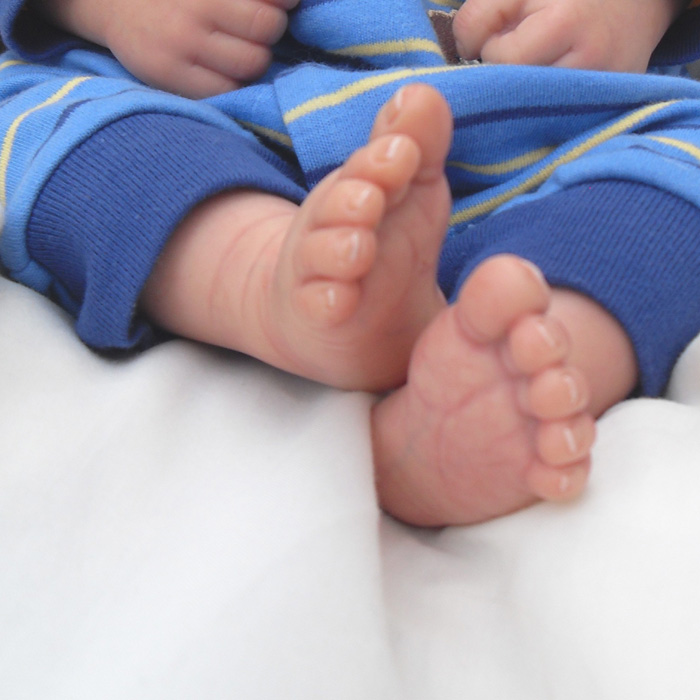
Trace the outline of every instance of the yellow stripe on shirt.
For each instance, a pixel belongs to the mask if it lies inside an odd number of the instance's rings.
[[[443,53],[437,42],[432,40],[420,38],[409,38],[405,39],[354,45],[335,50],[331,49],[329,53],[342,56],[354,56],[367,57],[394,54],[400,54],[412,52],[428,52],[442,57]]]
[[[6,179],[9,162],[16,135],[20,126],[25,119],[32,114],[46,107],[56,103],[62,99],[80,84],[89,79],[89,76],[83,76],[73,79],[64,84],[61,88],[43,102],[32,107],[16,117],[11,124],[6,133],[0,151],[0,204],[4,206],[6,203]]]
[[[573,161],[595,147],[614,137],[623,133],[643,121],[652,114],[656,113],[677,102],[675,100],[649,105],[625,116],[559,157],[528,178],[518,185],[483,202],[461,210],[454,213],[450,220],[450,225],[462,224],[492,211],[519,195],[530,191],[541,184],[560,166]]]
[[[676,139],[665,137],[655,136],[650,138],[655,141],[674,147],[690,155],[700,162],[700,148],[697,147],[689,143]]]
[[[25,62],[20,60],[11,59],[0,63],[0,70],[17,65],[29,65]]]
[[[485,165],[479,165],[455,161],[447,161],[446,166],[455,168],[469,172],[474,174],[490,176],[507,174],[527,167],[547,157],[556,148],[552,146],[537,149],[508,160],[497,163]]]
[[[441,66],[421,69],[403,69],[391,72],[377,74],[361,79],[333,92],[318,96],[309,100],[286,112],[283,116],[285,123],[289,124],[316,111],[336,106],[356,97],[388,84],[408,78],[434,74],[469,68],[466,66]]]
[[[292,140],[288,135],[273,129],[249,121],[237,119],[237,121],[242,127],[269,139],[284,146],[291,148],[292,146]]]

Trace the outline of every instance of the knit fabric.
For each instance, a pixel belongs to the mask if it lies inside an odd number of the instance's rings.
[[[134,115],[112,123],[73,150],[42,191],[40,202],[34,209],[28,225],[27,250],[31,259],[39,261],[50,281],[46,291],[76,317],[76,329],[82,340],[93,347],[116,349],[148,345],[156,339],[153,328],[137,313],[136,302],[156,260],[172,231],[195,203],[232,186],[259,188],[299,201],[305,192],[281,172],[285,168],[261,148],[238,135],[171,115]],[[79,196],[65,197],[68,192],[79,192]],[[119,196],[104,197],[106,191]]]

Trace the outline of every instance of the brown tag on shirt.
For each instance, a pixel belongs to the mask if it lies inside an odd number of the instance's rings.
[[[456,48],[456,44],[452,27],[453,20],[458,10],[454,9],[448,12],[439,10],[429,10],[428,15],[430,19],[437,37],[440,47],[447,63],[453,65],[481,65],[481,60],[469,60],[461,58],[458,54]]]
[[[460,64],[460,58],[457,52],[452,26],[453,20],[456,10],[448,12],[439,10],[429,10],[428,14],[437,37],[439,45],[448,64]]]

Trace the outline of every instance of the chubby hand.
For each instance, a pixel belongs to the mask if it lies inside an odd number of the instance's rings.
[[[481,59],[489,63],[548,65],[573,68],[634,72],[646,71],[651,54],[680,8],[679,0],[467,0],[454,17],[453,27],[458,53],[465,59]]]
[[[236,89],[245,83],[260,77],[267,69],[271,60],[271,46],[280,39],[287,27],[287,13],[299,0],[112,0],[108,5],[103,31],[104,42],[126,68],[143,81],[151,86],[193,98],[200,98]]]

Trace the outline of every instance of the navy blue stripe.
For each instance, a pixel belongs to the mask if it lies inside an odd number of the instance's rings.
[[[302,6],[297,9],[298,12],[302,12],[310,8],[329,4],[333,4],[334,0],[304,0]]]
[[[339,56],[325,51],[319,48],[300,43],[289,33],[276,45],[274,52],[276,59],[288,66],[297,65],[305,63],[316,63],[336,68],[366,71],[376,69],[371,63],[361,57],[349,56]]]
[[[626,103],[602,104],[592,104],[588,103],[578,104],[569,103],[565,105],[545,106],[535,106],[516,109],[510,108],[471,113],[455,119],[455,129],[463,128],[478,125],[529,119],[556,118],[579,116],[587,114],[621,113],[633,111],[637,106]]]

